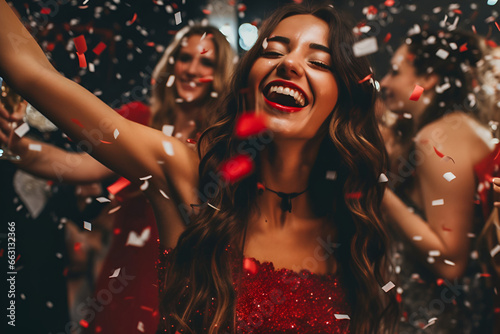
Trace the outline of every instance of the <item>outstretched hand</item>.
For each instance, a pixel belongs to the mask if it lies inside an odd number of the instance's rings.
[[[0,144],[7,144],[10,149],[15,152],[19,145],[21,138],[16,135],[14,131],[19,123],[21,122],[25,114],[27,103],[25,100],[17,105],[13,113],[9,114],[4,105],[0,102]]]

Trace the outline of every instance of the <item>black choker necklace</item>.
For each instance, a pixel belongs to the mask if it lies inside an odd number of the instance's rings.
[[[283,212],[289,211],[287,212],[291,213],[292,207],[291,200],[296,197],[304,193],[308,190],[307,187],[304,191],[297,193],[290,193],[278,192],[271,189],[265,186],[264,187],[265,189],[270,191],[274,193],[282,199],[280,207]]]

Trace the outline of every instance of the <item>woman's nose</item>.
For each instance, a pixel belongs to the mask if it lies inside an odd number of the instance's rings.
[[[295,76],[301,76],[304,74],[303,61],[300,56],[292,53],[291,53],[284,56],[278,68],[278,73],[282,75],[287,78]]]

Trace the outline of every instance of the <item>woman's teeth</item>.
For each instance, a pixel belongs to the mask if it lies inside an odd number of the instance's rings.
[[[274,92],[278,94],[288,95],[289,96],[293,97],[297,104],[301,106],[302,108],[305,104],[305,99],[302,93],[288,87],[278,86],[271,86],[269,92],[269,93],[273,93]]]

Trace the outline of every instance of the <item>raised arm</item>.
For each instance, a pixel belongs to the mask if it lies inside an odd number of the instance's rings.
[[[470,131],[465,130],[466,126],[462,126],[462,131],[444,131],[438,126],[432,126],[423,130],[417,141],[416,149],[419,153],[414,155],[417,167],[415,177],[421,196],[416,202],[421,202],[427,220],[409,210],[408,206],[397,196],[391,191],[387,189],[383,202],[383,209],[389,220],[419,251],[422,262],[427,263],[437,276],[449,279],[453,279],[462,275],[466,267],[470,250],[470,242],[469,235],[472,231],[474,205],[475,181],[473,170],[474,156],[470,153],[479,150],[475,145],[479,144],[477,139],[468,144],[465,137],[471,137]],[[439,151],[453,158],[454,162],[446,158],[442,158],[435,152],[434,147],[439,147]],[[429,256],[438,253],[433,264],[427,260]],[[456,177],[449,181],[444,177],[445,173],[453,173],[445,175]]]
[[[79,145],[86,148],[91,155],[108,167],[136,184],[144,184],[142,178],[148,177],[148,187],[143,187],[154,208],[161,236],[171,235],[165,245],[170,246],[183,229],[181,215],[179,211],[168,219],[165,207],[177,208],[197,201],[194,190],[198,184],[197,169],[198,165],[196,153],[174,138],[165,136],[160,132],[125,119],[119,115],[87,90],[60,75],[51,65],[38,45],[18,20],[4,0],[0,0],[0,73],[13,88],[66,133]],[[162,205],[167,200],[165,194],[172,198],[173,204]]]

